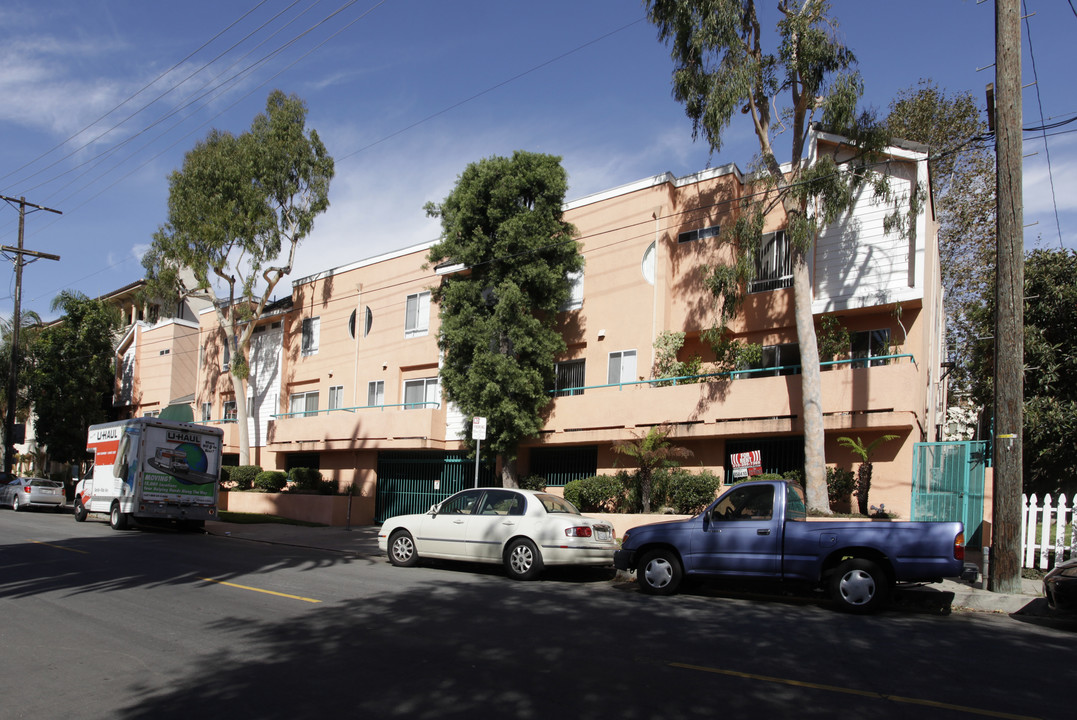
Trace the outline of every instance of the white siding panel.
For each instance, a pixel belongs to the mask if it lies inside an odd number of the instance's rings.
[[[281,351],[283,334],[282,329],[277,328],[253,335],[251,343],[251,359],[248,392],[252,398],[252,412],[248,420],[248,428],[251,447],[265,447],[268,432],[268,424],[271,416],[277,413],[280,388]]]
[[[868,187],[861,190],[851,211],[821,233],[816,245],[814,283],[816,311],[869,306],[910,299],[922,295],[917,287],[912,263],[916,240],[915,232],[911,239],[899,231],[884,232],[884,220],[891,210],[887,202],[874,199],[872,189]],[[900,197],[907,197],[913,186],[908,178],[893,177],[892,189]]]

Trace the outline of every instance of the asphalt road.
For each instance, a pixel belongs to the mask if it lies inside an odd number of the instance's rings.
[[[104,523],[75,523],[70,515],[10,512],[0,509],[0,653],[4,679],[0,694],[0,718],[299,718],[314,717],[443,718],[491,716],[513,718],[829,718],[839,716],[886,718],[1071,718],[1076,713],[1068,679],[1077,676],[1076,627],[1048,620],[977,613],[939,615],[926,608],[903,607],[867,618],[838,614],[825,605],[801,598],[759,600],[709,588],[668,598],[648,597],[604,570],[549,571],[538,583],[512,582],[497,568],[435,564],[412,569],[393,568],[382,558],[352,558],[336,553],[169,531],[113,531]]]

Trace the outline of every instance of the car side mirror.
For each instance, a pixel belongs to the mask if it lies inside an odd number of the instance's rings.
[[[431,515],[436,517],[437,513],[438,515],[439,504],[432,504],[428,512]]]

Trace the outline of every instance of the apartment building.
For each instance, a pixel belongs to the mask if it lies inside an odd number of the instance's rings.
[[[704,373],[713,357],[701,334],[716,322],[714,300],[702,283],[705,265],[733,261],[735,250],[726,232],[753,188],[738,168],[729,164],[684,177],[659,175],[568,202],[564,215],[578,230],[586,270],[573,280],[574,297],[558,318],[568,349],[558,363],[547,422],[540,436],[523,441],[518,464],[521,473],[542,475],[553,485],[626,466],[611,445],[666,421],[674,426],[673,440],[694,453],[686,465],[734,477],[733,456],[755,451],[763,471],[790,471],[803,463],[801,380],[784,218],[779,210],[768,217],[760,261],[742,309],[728,329],[738,339],[763,346],[762,361],[750,372],[700,378],[697,382],[654,383],[655,341],[665,332],[685,333],[680,358],[702,357]],[[474,481],[472,461],[461,452],[467,421],[439,391],[438,311],[429,293],[452,268],[428,264],[429,244],[397,250],[295,280],[290,297],[275,303],[256,321],[247,404],[252,462],[267,468],[315,467],[363,497],[362,523],[428,504]],[[813,313],[833,316],[851,333],[849,351],[821,373],[827,464],[851,468],[857,461],[836,439],[844,435],[869,441],[885,433],[899,436],[877,450],[871,501],[909,518],[913,443],[936,439],[946,394],[941,377],[943,313],[934,222],[924,149],[890,148],[895,188],[919,199],[910,233],[884,231],[886,210],[866,192],[850,214],[822,233],[812,254]],[[228,359],[213,309],[203,309],[198,318],[195,418],[224,427],[226,452],[237,457],[236,394],[227,375]],[[839,138],[815,133],[811,152],[841,153]],[[483,482],[494,475],[483,467]]]

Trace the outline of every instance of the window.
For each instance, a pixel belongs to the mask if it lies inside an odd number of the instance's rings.
[[[169,355],[171,351],[168,347],[165,349],[159,351],[159,356]]]
[[[222,371],[228,371],[230,368],[230,347],[226,339],[223,345],[223,349],[222,354],[223,354]]]
[[[711,520],[718,522],[754,520],[759,521],[764,521],[772,519],[774,499],[774,489],[769,485],[760,485],[738,488],[730,491],[725,497],[711,512]]]
[[[752,363],[750,370],[766,370],[771,369],[770,371],[745,373],[747,377],[756,377],[800,374],[800,359],[799,346],[796,342],[786,344],[762,346],[762,357],[760,363]]]
[[[583,394],[585,382],[585,359],[555,363],[555,384],[553,390],[554,397],[559,397]]]
[[[320,329],[320,317],[304,318],[302,325],[302,346],[301,348],[303,356],[315,354],[318,352]]]
[[[208,402],[204,402],[201,406],[201,422],[209,422],[212,418],[212,404]]]
[[[343,407],[343,386],[331,386],[329,390],[328,406],[328,410],[339,409]]]
[[[368,382],[367,406],[373,407],[378,406],[382,406],[385,404],[384,393],[384,381],[379,380]]]
[[[231,401],[226,401],[223,403],[224,419],[227,422],[235,422],[237,419],[237,406],[235,400]]]
[[[404,399],[405,409],[437,408],[440,404],[439,399],[438,378],[424,378],[426,379],[409,380],[404,382]]]
[[[792,268],[789,242],[785,231],[777,232],[763,235],[760,242],[759,252],[756,258],[755,279],[748,284],[748,293],[761,292],[792,287]]]
[[[559,309],[562,311],[576,310],[581,308],[583,301],[584,279],[583,271],[569,273],[567,277],[570,287],[570,297]]]
[[[868,359],[884,357],[890,355],[890,329],[885,329],[854,332],[850,334],[851,344],[851,357],[855,359],[860,358]],[[887,360],[877,359],[871,359],[869,364],[868,360],[852,363],[853,368],[864,368],[869,366],[877,366],[886,364]]]
[[[637,381],[636,370],[636,352],[634,349],[609,353],[609,358],[607,384],[616,384],[632,382]]]
[[[290,396],[289,412],[292,416],[301,415],[305,417],[316,415],[318,411],[319,397],[319,392],[313,390],[312,392],[296,393]]]
[[[429,291],[416,294],[409,295],[406,302],[405,337],[425,336],[429,330],[430,296]]]
[[[713,237],[717,237],[720,231],[720,226],[717,225],[680,233],[678,236],[678,243],[681,244],[709,238]]]
[[[473,514],[474,509],[480,497],[484,491],[480,490],[468,490],[457,494],[442,502],[438,508],[438,514],[461,515],[468,515]]]
[[[349,335],[353,340],[356,336],[356,330],[357,310],[353,310],[350,315],[348,322],[348,327]]]
[[[509,490],[487,490],[478,513],[480,515],[516,516],[524,514],[525,500],[520,494]]]

